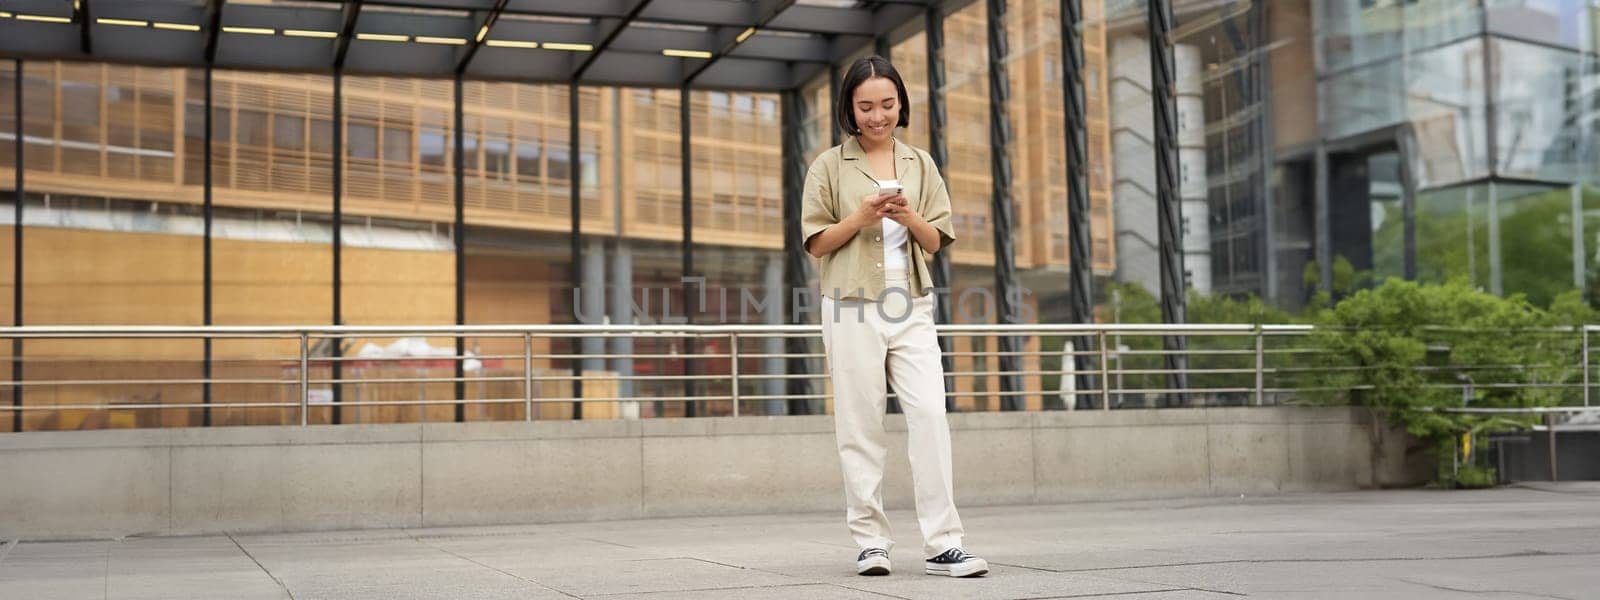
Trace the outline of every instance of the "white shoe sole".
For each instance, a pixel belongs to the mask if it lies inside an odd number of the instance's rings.
[[[925,563],[925,574],[955,577],[973,577],[985,575],[989,570],[987,562],[981,558],[951,565],[932,563]]]
[[[889,575],[891,571],[891,563],[888,558],[881,556],[870,556],[865,559],[858,562],[858,575],[869,576],[878,576]]]

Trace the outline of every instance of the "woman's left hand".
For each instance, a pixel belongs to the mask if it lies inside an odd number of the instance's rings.
[[[897,195],[886,200],[878,210],[878,217],[891,219],[903,226],[909,227],[923,220],[920,214],[909,208],[907,199],[902,195]]]

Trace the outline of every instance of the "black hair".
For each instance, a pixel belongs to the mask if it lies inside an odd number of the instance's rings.
[[[836,103],[836,119],[841,129],[846,133],[853,136],[860,135],[860,130],[855,121],[853,96],[857,87],[873,77],[883,77],[892,81],[898,91],[899,109],[898,127],[908,127],[910,120],[910,106],[907,88],[898,72],[887,59],[875,55],[856,60],[847,71],[840,85],[840,95]]]

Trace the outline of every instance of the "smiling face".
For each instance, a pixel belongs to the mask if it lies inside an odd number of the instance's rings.
[[[898,91],[893,81],[884,77],[871,77],[855,88],[852,101],[855,122],[862,138],[875,143],[884,143],[889,140],[895,127],[899,125],[900,108]]]

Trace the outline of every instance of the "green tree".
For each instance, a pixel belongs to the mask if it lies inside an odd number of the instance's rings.
[[[1455,440],[1464,433],[1478,437],[1531,425],[1531,417],[1437,412],[1441,408],[1468,405],[1482,407],[1525,407],[1554,405],[1560,401],[1560,389],[1544,386],[1569,380],[1572,334],[1548,330],[1560,320],[1517,295],[1505,299],[1477,290],[1459,280],[1445,285],[1425,285],[1391,278],[1376,288],[1360,291],[1320,314],[1311,340],[1322,353],[1307,361],[1319,368],[1308,380],[1317,391],[1303,394],[1308,400],[1327,403],[1347,403],[1374,408],[1439,453],[1442,483],[1454,484],[1445,467],[1451,465]],[[1568,297],[1560,304],[1564,318],[1577,317],[1574,298]]]

